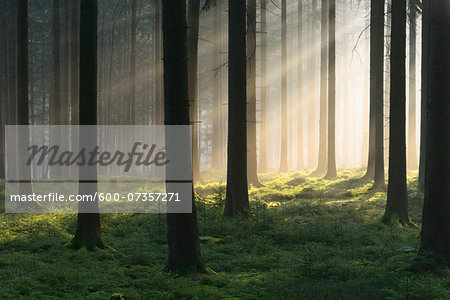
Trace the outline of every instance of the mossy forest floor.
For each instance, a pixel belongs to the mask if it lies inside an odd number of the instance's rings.
[[[198,218],[202,255],[210,274],[181,277],[163,272],[167,257],[165,215],[138,214],[101,215],[103,241],[113,249],[92,251],[68,249],[65,245],[74,234],[76,215],[18,215],[0,214],[0,299],[109,299],[116,293],[127,299],[450,299],[450,278],[427,272],[414,272],[414,264],[419,246],[422,197],[417,191],[417,173],[410,173],[408,182],[410,216],[417,228],[383,225],[380,221],[384,211],[386,194],[368,191],[370,184],[361,182],[362,170],[340,170],[337,180],[330,181],[307,177],[307,173],[293,172],[281,175],[272,173],[262,174],[261,180],[265,187],[250,190],[252,215],[248,220],[222,218],[225,192],[224,181],[210,179],[196,189],[198,196]],[[202,176],[221,177],[211,172]]]

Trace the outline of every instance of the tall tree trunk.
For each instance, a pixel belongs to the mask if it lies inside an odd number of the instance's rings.
[[[63,4],[64,14],[64,46],[63,69],[63,80],[61,104],[61,114],[62,124],[67,125],[69,124],[70,116],[70,95],[69,91],[70,87],[70,10],[71,8],[69,0],[64,0]]]
[[[260,15],[261,53],[261,65],[260,69],[261,95],[260,129],[259,148],[260,149],[259,156],[259,163],[258,167],[261,172],[265,172],[268,168],[267,163],[267,138],[266,140],[267,133],[266,131],[268,118],[267,117],[267,61],[267,37],[266,18],[267,20],[266,12],[266,8],[267,0],[261,0],[260,12],[261,16]]]
[[[97,1],[85,0],[80,0],[80,30],[79,43],[80,47],[79,70],[79,119],[80,125],[97,125],[97,24],[98,6]],[[100,224],[100,217],[98,207],[98,201],[92,202],[79,202],[79,210],[75,235],[71,242],[71,248],[78,249],[83,246],[90,250],[96,247],[103,248],[105,247],[101,239]],[[79,184],[79,194],[84,195],[92,195],[97,192],[97,166],[80,166],[80,179],[89,178],[92,182]],[[80,147],[91,147],[97,143],[97,133],[90,131],[86,136],[80,128]]]
[[[72,7],[71,8],[72,17],[71,15],[71,52],[70,50],[71,57],[70,61],[71,81],[71,93],[70,97],[71,101],[71,124],[75,125],[79,123],[79,16],[79,9],[80,5],[79,0],[72,0],[71,3]]]
[[[6,118],[7,116],[6,107],[9,100],[8,97],[8,90],[7,86],[8,82],[7,73],[7,41],[6,43],[7,35],[6,29],[7,19],[6,21],[7,13],[6,9],[0,12],[0,76],[0,95],[1,99],[0,104],[0,179],[5,179],[5,133],[4,129],[6,124]],[[3,8],[6,6],[5,1],[1,0],[0,4]],[[4,208],[0,206],[0,211],[3,212]]]
[[[247,147],[247,176],[248,184],[258,187],[262,186],[258,179],[257,170],[257,150],[256,127],[256,0],[248,0],[247,9],[247,79]]]
[[[131,0],[131,23],[130,34],[131,38],[130,45],[131,43],[130,56],[130,84],[129,88],[130,100],[130,105],[129,109],[130,115],[130,120],[132,125],[136,124],[135,120],[136,92],[136,32],[137,28],[136,11],[136,0]]]
[[[386,209],[383,219],[384,223],[390,223],[394,217],[402,224],[410,224],[408,209],[408,201],[406,175],[406,147],[405,114],[406,99],[405,90],[405,82],[406,78],[405,73],[406,39],[406,0],[396,0],[392,2],[392,26],[391,59],[390,118],[390,136],[389,179]]]
[[[101,1],[102,5],[102,20],[101,29],[99,33],[100,37],[100,45],[98,53],[99,59],[99,74],[98,79],[99,77],[98,88],[98,103],[99,101],[98,112],[99,124],[106,124],[105,112],[106,112],[105,106],[107,105],[105,95],[105,51],[106,53],[105,44],[106,29],[107,7],[107,0]]]
[[[370,69],[369,67],[369,71],[364,70],[363,97],[362,102],[363,100],[362,125],[362,144],[361,161],[363,162],[367,157],[367,171],[369,167],[368,153],[369,149],[369,132],[370,125],[366,122],[370,120],[369,105],[370,89],[369,85],[370,79],[369,77]],[[364,44],[365,56],[366,60],[370,53],[370,47],[369,43],[370,37],[369,35],[370,31],[369,29],[371,25],[370,10],[370,6],[368,5],[365,11],[366,16],[365,21],[365,29]],[[344,140],[344,144],[348,144],[348,138]],[[382,44],[384,45],[384,39]],[[345,136],[349,136],[346,133]],[[368,173],[366,177],[368,179]],[[365,65],[367,66],[367,62]]]
[[[298,1],[297,22],[298,22],[297,27],[298,33],[297,40],[298,38],[297,45],[298,56],[297,67],[297,95],[298,99],[297,106],[297,113],[298,117],[297,128],[298,133],[297,137],[298,141],[297,150],[297,169],[301,170],[304,168],[303,157],[303,149],[304,145],[303,140],[303,101],[302,97],[303,87],[303,52],[302,48],[303,42],[303,28],[302,24],[303,20],[303,0]]]
[[[337,174],[336,169],[336,155],[335,138],[336,98],[336,44],[335,37],[336,31],[335,27],[336,19],[336,0],[329,0],[329,66],[328,73],[329,71],[328,82],[329,83],[328,90],[328,139],[327,146],[328,144],[327,163],[327,173],[325,177],[327,179],[335,178]]]
[[[321,55],[320,78],[320,111],[319,134],[319,140],[318,163],[317,169],[313,173],[312,175],[318,175],[322,174],[326,171],[327,165],[327,93],[328,55],[327,46],[328,24],[328,8],[329,0],[322,0],[321,17]]]
[[[409,102],[408,125],[408,142],[407,151],[408,149],[407,161],[408,169],[415,170],[418,168],[417,162],[416,139],[416,19],[416,8],[414,4],[410,4],[409,11],[410,9],[409,35],[410,39],[409,40]]]
[[[165,125],[189,125],[188,65],[186,9],[186,4],[185,0],[163,0],[162,14],[163,18],[163,29],[164,73]],[[181,273],[203,272],[204,268],[200,253],[195,202],[194,194],[192,189],[192,213],[167,213],[168,262],[167,267],[169,271]],[[167,173],[176,172],[170,163],[168,167]],[[166,187],[169,191],[174,188],[170,183],[166,183]],[[166,135],[166,142],[168,138],[174,138]]]
[[[316,146],[316,120],[317,94],[317,86],[318,88],[317,79],[318,75],[317,70],[318,63],[317,61],[316,52],[314,50],[314,55],[310,61],[311,81],[309,85],[311,97],[308,101],[308,136],[308,167],[313,167],[316,165],[313,163],[316,159]],[[312,22],[310,28],[310,35],[311,43],[316,51],[317,40],[318,15],[317,4],[318,0],[312,0],[311,6]]]
[[[448,83],[450,76],[450,53],[449,49],[450,41],[450,5],[449,1],[429,0],[429,6],[423,12],[429,14],[425,17],[429,23],[427,32],[429,45],[427,58],[428,62],[427,83],[428,98],[427,103],[427,123],[426,128],[427,132],[425,193],[423,215],[422,236],[420,252],[430,251],[437,255],[444,257],[445,261],[450,262],[450,171],[450,101],[450,87]]]
[[[373,189],[379,191],[384,191],[386,188],[384,174],[384,133],[383,80],[384,48],[384,1],[371,0],[371,13],[370,17],[371,21],[370,46],[370,101],[374,103],[373,107],[374,121],[375,140],[374,151],[374,182]]]
[[[52,64],[53,84],[51,103],[50,116],[51,121],[50,122],[51,125],[61,125],[61,108],[61,70],[60,47],[60,0],[53,0],[52,25],[52,54],[53,60]]]
[[[8,1],[9,8],[8,21],[8,33],[9,33],[7,41],[8,41],[7,53],[8,69],[8,90],[9,98],[8,98],[6,114],[7,114],[7,124],[12,125],[16,125],[17,123],[17,73],[16,65],[17,59],[17,29],[16,25],[17,19],[17,1]],[[9,151],[14,151],[14,145],[9,145],[13,148],[8,147]]]
[[[428,45],[429,23],[429,0],[422,0],[422,43],[421,66],[421,98],[420,143],[420,153],[419,172],[418,185],[419,191],[423,192],[425,185],[426,144],[426,133],[427,111],[427,89],[428,67]]]
[[[17,21],[16,25],[17,39],[17,124],[29,126],[29,117],[28,78],[28,0],[19,0],[17,3]],[[31,182],[31,168],[26,166],[22,166],[19,171],[20,173],[19,178],[27,181],[19,184],[19,190],[20,194],[25,195],[32,194],[33,190]],[[18,140],[18,151],[20,151],[20,157],[26,157],[29,144],[29,131],[25,129],[24,134],[27,136],[21,136]]]
[[[154,112],[155,112],[154,121],[154,125],[162,125],[164,122],[164,118],[163,113],[164,105],[162,89],[163,82],[161,79],[163,75],[162,65],[161,42],[161,0],[155,0],[155,30],[154,34],[155,52],[155,66],[154,64],[155,72],[155,88],[154,86],[155,94],[155,100],[156,100]]]
[[[201,182],[200,171],[199,133],[198,118],[198,41],[199,20],[200,6],[200,0],[188,0],[188,29],[187,33],[188,45],[188,75],[190,110],[190,118],[192,126],[193,148],[192,146],[193,179],[194,183]]]
[[[384,138],[385,160],[385,167],[388,167],[389,159],[389,146],[390,138],[389,134],[390,126],[389,120],[390,114],[390,86],[391,64],[391,44],[392,40],[391,33],[392,17],[391,8],[392,0],[387,0],[386,3],[387,10],[386,11],[385,41],[386,46],[385,49],[385,69],[384,73],[385,75],[384,80],[385,84],[384,103]]]
[[[243,167],[247,165],[247,144],[246,121],[246,6],[245,1],[228,0],[229,37],[228,48],[229,55],[228,74],[228,139],[227,182],[225,208],[224,212],[225,216],[248,215],[250,210],[248,197],[247,182],[247,168]]]
[[[288,130],[287,99],[287,9],[287,5],[286,0],[281,0],[281,62],[282,66],[281,73],[281,132],[280,139],[281,137],[280,167],[279,172],[288,172],[288,150],[287,146],[288,140]]]

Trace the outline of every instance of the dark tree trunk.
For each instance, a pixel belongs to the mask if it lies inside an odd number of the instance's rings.
[[[0,95],[1,99],[0,104],[0,179],[5,179],[5,133],[4,129],[6,124],[6,106],[8,101],[7,74],[7,57],[6,53],[7,51],[6,47],[7,45],[6,38],[7,40],[6,28],[7,20],[6,22],[7,10],[5,9],[0,12],[0,75]],[[0,5],[5,8],[5,1],[1,0]],[[1,212],[3,208],[4,207],[0,207]]]
[[[280,167],[279,172],[288,172],[288,154],[287,143],[288,137],[287,126],[288,122],[287,107],[287,13],[286,0],[281,0],[281,62],[282,66],[281,73],[282,71],[281,78],[281,137]]]
[[[72,0],[71,3],[72,4],[71,11],[72,14],[71,19],[71,52],[70,50],[71,57],[70,61],[71,81],[71,89],[70,93],[71,105],[71,124],[75,125],[79,123],[79,6],[80,8],[79,0]]]
[[[228,216],[242,215],[247,216],[250,210],[249,205],[247,185],[247,169],[241,166],[247,166],[247,144],[246,121],[246,13],[246,6],[245,1],[228,0],[229,9],[228,13],[229,27],[229,37],[228,50],[229,54],[228,73],[228,140],[227,181],[226,198],[224,214]]]
[[[261,0],[261,18],[260,22],[261,40],[261,63],[260,72],[261,80],[260,78],[261,86],[261,93],[260,132],[259,146],[260,150],[259,163],[259,170],[263,172],[267,171],[267,142],[266,138],[267,134],[266,130],[267,122],[267,79],[266,75],[267,65],[267,40],[266,17],[266,6],[267,0]]]
[[[186,8],[186,2],[183,0],[162,0],[163,32],[164,74],[164,96],[165,102],[164,108],[165,125],[189,125],[188,66]],[[168,260],[167,269],[170,271],[184,274],[188,273],[203,272],[204,268],[200,253],[194,193],[192,191],[192,213],[167,213]],[[171,185],[166,182],[166,188],[170,191]],[[172,169],[168,169],[167,173],[177,171]],[[167,168],[172,168],[172,164],[168,164]],[[166,140],[171,137],[166,135]]]
[[[161,125],[164,123],[163,110],[163,95],[161,87],[162,87],[162,81],[161,79],[163,75],[162,65],[161,44],[161,0],[155,0],[155,13],[154,36],[154,46],[155,50],[154,57],[154,69],[155,79],[154,83],[155,99],[155,106],[153,119],[154,119],[153,125]]]
[[[130,34],[131,38],[130,59],[130,84],[129,88],[130,100],[130,105],[129,110],[130,114],[129,118],[132,125],[136,124],[135,120],[136,92],[136,32],[137,28],[136,11],[136,0],[131,0],[131,23]]]
[[[199,135],[198,116],[198,71],[198,36],[199,24],[200,0],[188,0],[188,29],[187,33],[188,47],[188,84],[189,92],[190,114],[190,118],[192,126],[192,131],[193,145],[192,150],[193,178],[194,183],[201,182],[200,171]]]
[[[409,27],[409,101],[408,124],[408,142],[407,151],[408,149],[407,161],[408,169],[415,170],[418,168],[417,162],[416,139],[416,19],[416,7],[410,1],[409,14],[410,18]]]
[[[328,134],[327,173],[325,177],[327,179],[335,178],[337,174],[336,169],[335,128],[336,106],[336,58],[335,60],[336,54],[335,28],[336,16],[336,0],[329,0],[329,66],[328,107]]]
[[[326,172],[327,164],[327,90],[328,58],[327,44],[328,26],[328,8],[329,0],[322,0],[321,17],[321,54],[320,77],[320,111],[319,134],[319,140],[318,163],[317,169],[313,173],[312,175],[320,175]]]
[[[98,6],[97,1],[85,0],[80,0],[80,32],[79,43],[80,47],[79,70],[79,119],[80,125],[97,125],[97,24]],[[83,246],[90,250],[96,247],[103,248],[105,247],[101,239],[100,222],[100,216],[98,212],[98,201],[92,202],[79,202],[79,211],[77,219],[76,233],[71,243],[71,248],[78,249]],[[96,166],[80,166],[80,179],[83,179],[88,174],[90,180],[96,182],[84,183],[79,183],[79,194],[84,195],[93,195],[97,190],[96,176],[97,172]],[[96,133],[90,132],[85,136],[82,129],[80,129],[80,147],[91,147],[97,143]],[[90,214],[85,212],[90,210]]]
[[[60,0],[53,0],[52,33],[52,58],[53,56],[52,69],[53,79],[50,115],[50,125],[61,125],[61,107],[61,70],[60,47]]]
[[[425,17],[429,22],[427,35],[429,45],[427,59],[428,63],[427,84],[427,127],[426,143],[427,143],[424,205],[423,214],[422,236],[420,252],[430,251],[437,255],[444,257],[445,261],[450,262],[450,162],[450,86],[448,82],[450,75],[450,13],[450,5],[449,1],[429,0],[429,7],[423,12],[430,14]]]
[[[70,7],[70,0],[63,0],[64,17],[64,46],[63,69],[63,80],[61,104],[61,114],[62,124],[68,125],[70,120],[70,95],[69,91],[70,85]]]
[[[300,170],[304,168],[303,159],[303,116],[303,101],[302,97],[303,87],[303,79],[302,75],[303,71],[303,52],[302,48],[303,42],[303,28],[302,24],[303,16],[303,1],[298,1],[297,21],[298,23],[297,27],[298,33],[297,40],[298,38],[297,45],[298,56],[297,67],[297,95],[298,99],[297,106],[297,113],[298,117],[297,128],[298,133],[297,137],[298,141],[297,150],[297,169]]]
[[[256,127],[256,0],[248,0],[247,9],[247,78],[248,76],[247,85],[247,149],[247,176],[248,184],[258,187],[262,186],[258,179],[257,170],[257,150]]]
[[[7,27],[8,25],[7,51],[8,71],[7,73],[8,77],[8,92],[9,96],[7,104],[6,115],[6,120],[8,125],[17,125],[17,103],[16,99],[17,95],[17,71],[16,67],[17,57],[17,28],[16,24],[17,20],[17,1],[7,1],[9,7],[8,22]],[[6,145],[10,151],[14,151],[14,145]]]
[[[422,43],[421,66],[421,109],[420,132],[420,153],[419,170],[418,187],[419,191],[424,192],[425,182],[426,146],[426,134],[427,112],[427,94],[428,62],[428,51],[429,15],[429,0],[422,0]]]
[[[406,175],[406,144],[405,121],[405,105],[406,107],[405,82],[406,78],[405,73],[406,39],[406,0],[396,0],[392,2],[392,31],[391,54],[391,67],[390,122],[389,178],[386,209],[383,219],[384,223],[390,223],[394,217],[402,224],[410,224],[408,209],[408,201]]]
[[[379,191],[384,191],[386,188],[384,174],[384,125],[383,86],[383,75],[384,53],[384,1],[371,0],[371,4],[370,51],[370,101],[374,103],[373,110],[375,131],[374,160],[374,182],[373,189]]]

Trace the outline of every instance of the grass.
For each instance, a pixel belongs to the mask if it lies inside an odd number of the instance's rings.
[[[417,182],[416,173],[409,174],[410,218],[419,228],[383,225],[380,221],[384,211],[386,194],[368,191],[370,185],[357,179],[363,174],[361,170],[340,170],[338,179],[330,181],[306,177],[306,173],[294,172],[280,175],[269,173],[261,175],[262,189],[250,188],[252,214],[248,220],[222,218],[225,192],[223,176],[214,171],[202,177],[215,176],[196,188],[198,196],[198,219],[203,259],[210,270],[209,274],[181,277],[163,272],[167,257],[167,250],[164,215],[150,214],[101,215],[103,240],[112,249],[89,252],[85,250],[74,251],[63,246],[73,237],[76,221],[76,215],[18,215],[0,214],[0,299],[112,299],[121,295],[126,299],[450,299],[450,278],[427,272],[413,272],[411,267],[415,261],[420,241],[421,197],[416,191]]]

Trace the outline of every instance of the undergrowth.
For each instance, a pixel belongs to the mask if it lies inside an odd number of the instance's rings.
[[[363,175],[361,170],[340,170],[338,178],[331,181],[306,177],[307,173],[294,172],[283,174],[268,173],[260,175],[263,188],[249,188],[251,215],[247,220],[222,218],[225,199],[225,181],[222,173],[216,172],[203,174],[203,178],[215,177],[196,187],[198,219],[202,255],[210,274],[181,277],[163,272],[167,257],[167,249],[165,216],[156,214],[110,214],[101,216],[103,240],[111,249],[89,252],[85,250],[73,251],[64,246],[74,233],[77,216],[70,214],[46,215],[0,215],[0,299],[42,299],[53,298],[76,299],[108,299],[112,297],[130,299],[450,299],[450,278],[420,269],[414,263],[419,245],[422,197],[417,191],[417,174],[409,173],[410,218],[419,228],[383,225],[380,221],[384,211],[386,195],[369,191],[370,184],[358,180]]]

